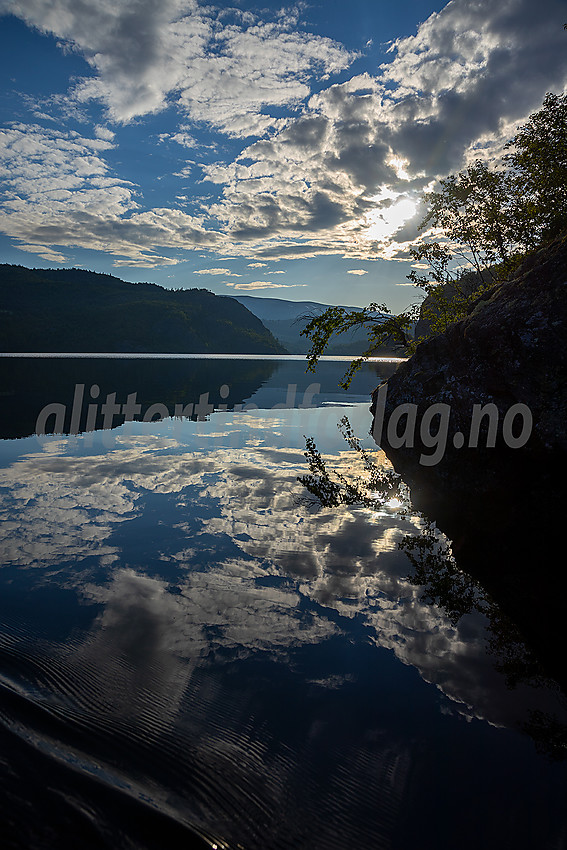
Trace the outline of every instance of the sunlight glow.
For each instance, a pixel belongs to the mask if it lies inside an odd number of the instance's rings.
[[[417,213],[417,201],[406,196],[401,196],[399,200],[394,202],[391,206],[381,209],[377,209],[367,214],[366,221],[368,228],[366,232],[366,236],[373,239],[386,239],[391,236]]]

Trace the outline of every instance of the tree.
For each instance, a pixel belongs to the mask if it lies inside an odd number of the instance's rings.
[[[513,151],[504,158],[510,170],[510,183],[513,193],[514,224],[518,241],[529,250],[555,237],[567,228],[567,95],[559,96],[548,92],[544,100],[542,109],[531,115],[528,121],[505,146]]]
[[[312,341],[308,354],[308,369],[314,371],[319,358],[333,336],[361,326],[368,331],[368,347],[362,356],[352,361],[340,384],[347,389],[356,371],[369,356],[389,338],[393,338],[411,354],[418,342],[411,337],[410,330],[420,316],[426,318],[431,333],[439,333],[464,315],[479,291],[491,285],[517,261],[517,243],[512,225],[511,192],[507,174],[490,170],[483,162],[477,161],[464,171],[441,180],[439,190],[425,195],[424,199],[429,208],[420,226],[421,230],[432,226],[439,235],[438,241],[424,242],[410,251],[412,258],[421,267],[428,266],[427,274],[414,269],[406,276],[427,296],[423,304],[410,307],[397,316],[393,316],[385,305],[372,304],[360,311],[352,312],[334,306],[311,320],[301,332]]]
[[[507,277],[517,264],[526,246],[521,244],[514,206],[513,182],[509,173],[503,170],[491,170],[484,162],[477,160],[465,170],[440,181],[438,190],[425,195],[424,199],[429,208],[420,226],[421,231],[431,226],[439,241],[423,242],[411,250],[412,259],[421,267],[428,266],[426,274],[413,268],[407,277],[424,291],[426,297],[420,308],[421,318],[426,320],[427,334],[414,340],[413,347],[428,336],[443,332],[454,322],[464,317],[479,294],[499,280]]]
[[[443,232],[446,266],[457,263],[457,276],[462,266],[474,269],[484,283],[492,283],[496,275],[494,267],[501,269],[509,264],[517,246],[517,240],[512,221],[508,175],[500,171],[491,171],[485,163],[479,160],[457,175],[452,175],[440,181],[440,190],[425,195],[424,199],[429,209],[421,224],[420,230],[432,225]],[[427,259],[432,266],[434,280],[440,282],[437,258],[439,243],[432,243],[436,250],[428,253],[426,244],[414,250],[413,255],[416,260]],[[410,274],[410,279],[421,282],[419,277]]]
[[[361,357],[352,362],[340,385],[347,388],[356,370],[389,336],[394,336],[410,354],[423,339],[441,332],[465,315],[481,291],[508,277],[526,253],[535,249],[567,228],[567,95],[558,96],[548,92],[540,110],[532,115],[505,146],[508,151],[499,169],[492,169],[479,159],[465,170],[440,180],[438,190],[424,195],[428,209],[419,229],[433,228],[434,241],[424,241],[410,251],[416,266],[407,276],[426,296],[421,306],[416,304],[394,317],[384,305],[371,305],[353,314],[335,306],[309,322],[302,332],[312,343],[308,356],[308,369],[313,371],[332,336],[362,325],[368,332],[368,348]],[[428,319],[428,335],[417,340],[410,340],[409,330],[418,317]],[[388,316],[376,316],[376,309]]]

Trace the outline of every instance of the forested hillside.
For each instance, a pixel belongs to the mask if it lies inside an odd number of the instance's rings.
[[[233,299],[219,297],[204,289],[169,290],[152,283],[127,283],[113,276],[76,269],[35,269],[3,264],[0,268],[0,349],[5,352],[130,352],[199,353],[285,353],[285,349],[280,345],[257,317]]]

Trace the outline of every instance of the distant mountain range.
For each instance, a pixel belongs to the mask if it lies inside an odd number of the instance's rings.
[[[261,320],[265,326],[282,345],[291,353],[306,354],[310,346],[309,340],[301,335],[301,331],[312,316],[322,314],[331,305],[310,301],[301,301],[297,302],[274,298],[267,298],[251,296],[228,296],[238,301]],[[363,330],[357,329],[338,337],[330,343],[326,353],[340,355],[359,355],[367,348],[367,335]],[[398,352],[393,346],[384,346],[381,352],[385,353]],[[362,308],[343,305],[345,310],[356,311]]]
[[[31,269],[21,266],[0,264],[0,350],[7,352],[65,352],[264,353],[286,353],[285,347],[277,341],[257,316],[235,299],[218,296],[204,289],[169,290],[152,283],[128,283],[114,276],[77,269]]]

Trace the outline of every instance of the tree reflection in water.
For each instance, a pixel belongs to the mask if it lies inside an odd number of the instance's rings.
[[[305,455],[310,472],[297,478],[309,493],[302,501],[309,506],[338,507],[342,505],[360,505],[376,511],[395,506],[399,517],[416,519],[420,526],[418,534],[406,534],[397,545],[407,556],[413,568],[406,580],[413,585],[422,588],[421,601],[439,607],[454,626],[467,614],[477,611],[486,616],[488,633],[487,651],[493,656],[495,669],[505,677],[507,687],[512,689],[522,683],[537,687],[553,688],[566,702],[566,696],[555,681],[546,674],[540,661],[511,617],[506,614],[478,580],[460,568],[451,548],[451,542],[437,527],[434,522],[411,504],[409,489],[399,474],[392,468],[376,462],[375,455],[365,450],[346,416],[339,422],[338,427],[352,452],[351,474],[346,475],[337,468],[331,468],[320,453],[313,438],[307,436]],[[539,710],[532,710],[522,728],[533,740],[539,752],[558,760],[567,760],[567,725],[555,715]],[[355,466],[363,469],[362,474],[354,474],[352,470]]]

